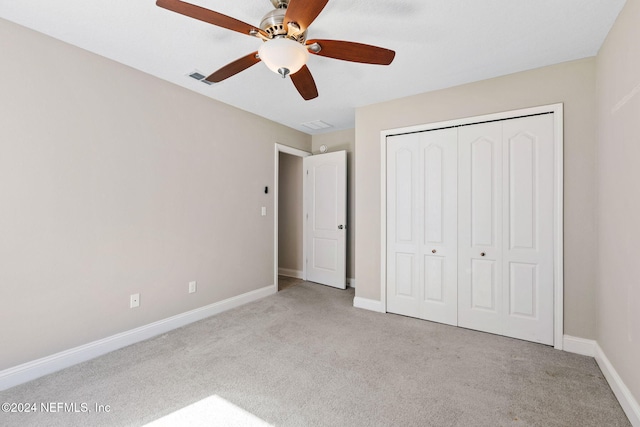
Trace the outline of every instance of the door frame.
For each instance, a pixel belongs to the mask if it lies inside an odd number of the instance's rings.
[[[274,215],[274,285],[277,293],[278,285],[279,260],[278,256],[279,240],[278,236],[279,230],[279,156],[281,152],[302,158],[307,157],[312,155],[312,153],[277,143],[275,143],[274,168],[274,209],[273,207]],[[303,227],[303,259],[306,259],[306,242],[307,238],[306,227]],[[303,263],[303,280],[306,280],[306,263]],[[306,199],[305,189],[303,184],[303,196],[302,200],[303,206]],[[304,225],[304,208],[303,211],[303,216],[301,219]],[[299,178],[303,181],[304,175]]]
[[[540,114],[554,113],[554,216],[553,220],[554,228],[554,349],[563,350],[564,320],[563,243],[563,179],[564,175],[563,160],[564,133],[563,128],[563,103],[553,104],[483,115],[386,130],[381,131],[381,203],[380,208],[381,220],[381,307],[383,312],[387,313],[387,268],[386,264],[387,250],[387,154],[387,137],[397,135],[469,125],[492,121],[499,121]]]

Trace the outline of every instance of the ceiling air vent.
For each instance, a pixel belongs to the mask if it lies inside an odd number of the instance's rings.
[[[302,123],[302,126],[312,130],[318,130],[327,129],[333,127],[333,126],[327,123],[320,120],[304,123]]]
[[[205,80],[206,76],[201,73],[197,71],[193,71],[192,73],[188,74],[188,76],[205,84],[209,85],[213,85],[215,83]]]

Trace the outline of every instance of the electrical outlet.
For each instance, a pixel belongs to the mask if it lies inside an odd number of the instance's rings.
[[[197,283],[196,281],[193,281],[189,282],[188,292],[191,293],[195,293],[197,290]]]
[[[136,294],[134,294],[130,295],[130,308],[134,308],[139,307],[140,303],[140,294],[138,293]]]

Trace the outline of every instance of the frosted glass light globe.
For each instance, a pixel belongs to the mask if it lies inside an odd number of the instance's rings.
[[[283,78],[290,74],[293,74],[300,70],[306,63],[309,54],[306,47],[300,43],[287,38],[275,38],[262,44],[258,52],[260,58],[270,70],[283,76]]]

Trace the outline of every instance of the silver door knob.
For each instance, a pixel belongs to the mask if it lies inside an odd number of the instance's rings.
[[[345,228],[344,227],[343,225],[339,225],[338,228],[339,229],[341,230]]]

